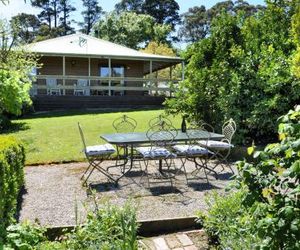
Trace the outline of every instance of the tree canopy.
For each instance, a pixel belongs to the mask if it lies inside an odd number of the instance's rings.
[[[134,12],[138,14],[142,14],[143,12],[143,8],[144,0],[121,0],[120,2],[115,5],[115,10],[119,13],[124,11],[129,12]]]
[[[36,61],[33,55],[23,50],[23,48],[19,46],[19,43],[17,39],[17,35],[14,28],[13,28],[5,22],[1,20],[0,23],[0,120],[3,113],[5,112],[15,114],[17,115],[21,113],[22,107],[25,104],[30,104],[31,100],[29,94],[29,90],[31,86],[31,80],[30,73],[36,65]]]
[[[290,38],[291,24],[291,19],[295,11],[296,1],[288,2],[269,2],[267,8],[258,15],[252,16],[246,16],[242,14],[234,15],[224,12],[213,20],[211,26],[210,36],[190,46],[185,53],[185,58],[188,62],[185,73],[186,79],[181,85],[179,90],[176,94],[176,98],[169,101],[170,111],[176,113],[180,112],[189,114],[190,118],[203,119],[218,127],[227,119],[231,117],[238,121],[239,142],[249,143],[253,140],[260,142],[275,139],[276,131],[277,117],[284,114],[300,100],[300,81],[291,74],[291,60],[295,51],[295,46]]]
[[[71,26],[70,13],[74,12],[77,9],[71,4],[70,0],[32,0],[31,2],[32,6],[41,9],[41,12],[37,15],[40,22],[40,29],[36,34],[37,40],[42,40],[72,33],[74,32],[74,27]]]
[[[264,7],[260,5],[252,5],[247,2],[242,0],[234,1],[226,1],[220,2],[216,4],[210,9],[206,9],[205,6],[197,6],[189,8],[188,12],[182,14],[182,24],[179,30],[178,34],[184,41],[189,42],[195,42],[202,39],[206,37],[210,34],[210,30],[211,24],[214,18],[219,16],[223,12],[227,13],[234,16],[238,14],[238,12],[243,11],[245,16],[250,16],[256,13],[260,10],[264,9]]]
[[[119,14],[116,12],[112,12],[105,15],[105,17],[95,24],[94,28],[94,32],[97,37],[113,42],[135,49],[145,46],[150,40],[161,42],[166,42],[167,36],[170,32],[170,27],[166,25],[157,24],[154,19],[154,18],[148,15],[141,14],[137,14],[133,12],[123,12]]]
[[[176,25],[180,22],[179,9],[180,9],[178,3],[174,0],[167,0],[163,1],[157,0],[123,0],[116,4],[115,8],[118,13],[126,11],[129,12],[134,12],[138,14],[145,14],[149,15],[153,17],[157,23],[162,24],[166,24],[171,26],[172,30],[174,30]]]
[[[295,44],[297,46],[297,50],[293,59],[292,71],[293,73],[296,77],[300,78],[300,7],[299,5],[296,9],[296,11],[292,19],[292,32]]]
[[[83,17],[84,21],[79,23],[79,24],[82,28],[81,31],[86,34],[89,34],[92,30],[93,25],[98,21],[103,13],[103,12],[102,8],[98,5],[98,1],[96,0],[82,0],[83,5],[84,9],[81,13]]]
[[[34,15],[30,14],[22,13],[12,17],[11,21],[12,25],[16,28],[16,31],[19,41],[23,43],[29,43],[33,42],[39,30],[40,26],[40,22],[38,18]]]
[[[140,50],[140,51],[145,53],[162,55],[169,56],[176,56],[176,53],[173,48],[168,45],[169,44],[160,43],[153,41],[151,41],[145,48]],[[164,69],[156,72],[157,75],[156,76],[160,79],[168,79],[170,74],[169,69]]]

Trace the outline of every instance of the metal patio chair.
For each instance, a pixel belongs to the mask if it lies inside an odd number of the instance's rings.
[[[136,120],[126,115],[122,115],[122,116],[114,120],[112,124],[113,127],[117,133],[127,133],[134,132],[137,126],[137,124]],[[126,161],[128,156],[128,145],[118,145],[116,146],[117,152],[117,158],[116,165],[121,166],[123,165],[124,167],[122,170],[123,173],[125,170],[125,164],[120,164],[119,161],[122,160]]]
[[[81,125],[78,122],[78,126],[81,138],[83,145],[83,151],[88,161],[89,165],[88,167],[80,179],[84,180],[83,184],[84,186],[87,182],[89,178],[96,168],[96,170],[97,170],[104,175],[110,180],[117,184],[118,180],[122,177],[121,176],[118,178],[114,178],[108,171],[109,167],[102,167],[101,164],[104,161],[109,159],[112,154],[116,152],[115,148],[110,144],[103,144],[99,145],[87,146]],[[84,178],[86,175],[87,174],[87,178]]]
[[[171,120],[165,115],[163,114],[161,114],[149,120],[148,124],[149,128],[157,126],[159,127],[162,126],[166,128],[169,127],[173,127]],[[169,142],[169,143],[170,144],[166,145],[168,149],[172,151],[172,150],[171,146],[175,144],[173,142]],[[171,159],[171,163],[169,167],[174,166],[175,168],[175,159]]]
[[[61,90],[58,84],[57,83],[57,79],[55,78],[46,78],[47,95],[61,95]]]
[[[234,172],[227,160],[230,154],[232,149],[235,146],[231,143],[232,139],[232,138],[236,131],[236,124],[233,119],[230,119],[224,123],[222,127],[222,133],[225,137],[220,141],[210,140],[204,145],[205,142],[201,140],[197,142],[199,143],[199,144],[206,147],[210,150],[214,152],[214,154],[211,158],[212,160],[216,160],[215,166],[212,168],[215,169],[220,165],[222,166],[222,172],[224,169],[224,165],[228,167],[234,175]]]
[[[135,128],[137,127],[137,123],[136,120],[126,115],[124,115],[114,120],[112,126],[113,124],[114,129],[119,133],[134,132]]]
[[[176,158],[176,155],[169,150],[168,148],[175,138],[177,134],[176,130],[172,125],[167,124],[163,121],[159,122],[161,123],[156,123],[148,130],[146,135],[150,142],[150,145],[148,146],[137,147],[136,150],[142,157],[144,162],[145,168],[144,174],[146,174],[148,186],[150,189],[150,183],[157,183],[170,182],[173,187],[173,183],[174,175],[169,172],[171,164],[170,160]],[[149,161],[158,161],[158,172],[154,174],[150,174],[149,169]],[[150,181],[150,177],[154,177],[155,181]],[[168,169],[168,172],[164,171]],[[142,175],[141,181],[143,177]]]
[[[189,140],[184,144],[179,144],[172,146],[176,154],[181,161],[182,165],[177,171],[177,173],[183,169],[186,179],[187,185],[189,180],[198,180],[200,176],[200,172],[203,171],[208,184],[209,182],[207,172],[212,172],[215,174],[215,178],[217,178],[217,173],[213,169],[208,166],[208,161],[213,153],[205,146],[209,140],[211,136],[209,132],[202,127],[193,124],[188,127],[186,133]],[[195,169],[190,174],[193,176],[190,178],[186,169],[186,162],[193,162]],[[197,138],[205,136],[207,139],[203,141],[205,145],[201,147],[197,142]]]
[[[163,124],[167,125],[172,126],[172,122],[167,117],[162,114],[160,114],[160,115],[149,120],[148,125],[150,128],[156,125],[158,125],[158,126],[162,124]]]
[[[81,95],[85,96],[89,96],[90,94],[90,89],[88,85],[88,80],[86,79],[78,79],[77,82],[77,84],[74,84],[74,95],[77,96]]]
[[[211,133],[214,133],[215,131],[213,126],[208,123],[201,121],[197,124],[199,124],[199,129],[202,129],[207,131]]]

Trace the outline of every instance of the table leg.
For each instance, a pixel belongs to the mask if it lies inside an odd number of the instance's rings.
[[[159,159],[159,172],[163,175],[164,174],[162,168],[162,159]]]
[[[130,147],[130,167],[129,171],[132,169],[133,165],[133,157],[134,159],[133,152],[133,144],[131,144]]]

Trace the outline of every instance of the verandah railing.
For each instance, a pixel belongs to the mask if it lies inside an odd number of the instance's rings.
[[[54,88],[59,89],[59,95],[74,95],[76,92],[73,90],[83,89],[87,90],[84,95],[106,95],[110,96],[117,95],[123,95],[129,92],[133,93],[134,92],[145,95],[160,95],[171,96],[175,86],[181,80],[175,79],[148,78],[126,77],[110,77],[88,76],[80,76],[70,75],[66,76],[58,75],[37,75],[31,91],[31,95],[38,95],[49,94],[48,88]],[[47,85],[47,79],[56,79],[56,86],[51,86]],[[78,80],[81,79],[86,80],[86,86],[78,86]]]

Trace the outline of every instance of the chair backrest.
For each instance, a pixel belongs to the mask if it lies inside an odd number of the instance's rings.
[[[229,143],[231,143],[232,138],[236,130],[236,124],[233,119],[230,119],[224,123],[222,127],[222,134],[224,135],[224,139],[228,140]]]
[[[204,122],[203,121],[200,125],[200,129],[201,128],[206,131],[214,133],[214,127],[208,123]]]
[[[178,131],[171,124],[167,123],[163,120],[162,119],[159,123],[155,123],[152,127],[149,128],[146,134],[146,135],[150,142],[151,146],[166,147],[170,146],[176,137],[178,133]]]
[[[79,122],[78,121],[78,125],[79,131],[83,145],[84,149],[84,152],[86,152],[86,144],[85,139],[82,128]]]
[[[46,82],[47,87],[57,87],[57,79],[55,78],[48,78],[47,77]]]
[[[208,142],[209,141],[211,137],[211,133],[202,126],[202,124],[198,126],[194,124],[191,124],[187,129],[186,134],[188,138],[188,144],[191,145],[197,145],[199,140],[201,140],[203,146],[207,146]],[[203,145],[203,142],[205,142],[205,145]]]
[[[159,116],[155,117],[150,120],[149,120],[148,124],[150,128],[156,125],[160,125],[165,124],[171,126],[172,126],[172,122],[165,116],[161,114]]]
[[[77,82],[77,87],[87,87],[88,83],[87,79],[78,79]]]
[[[198,120],[200,121],[195,121],[191,122],[191,125],[189,126],[196,126],[196,128],[201,130],[201,129],[205,131],[209,131],[208,132],[214,133],[214,127],[208,123],[207,123],[202,120]]]
[[[128,115],[124,115],[120,117],[113,121],[113,124],[112,124],[117,133],[126,132],[134,132],[135,128],[137,127],[137,123],[134,119],[127,116]]]

